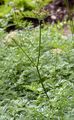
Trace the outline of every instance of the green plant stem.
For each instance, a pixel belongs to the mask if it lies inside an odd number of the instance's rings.
[[[29,60],[33,65],[34,66],[35,66],[39,77],[39,81],[42,86],[43,89],[45,94],[46,94],[46,95],[49,100],[49,95],[48,97],[47,92],[43,83],[42,80],[39,69],[39,65],[40,57],[41,45],[41,22],[39,21],[40,26],[39,31],[40,29],[39,34],[39,44],[38,57],[37,65],[35,65],[35,64],[31,58],[29,56],[24,50],[16,41],[13,37],[12,39],[15,43],[22,51],[25,55],[25,57],[26,55]]]
[[[72,40],[73,40],[74,28],[74,21],[72,21],[74,20],[70,21],[70,27],[72,35]]]
[[[49,100],[49,97],[46,90],[44,85],[42,81],[42,80],[39,69],[40,68],[36,67],[37,68],[37,72],[39,76],[39,78],[40,84],[41,84],[45,94],[46,94],[46,95]]]
[[[49,100],[49,97],[46,90],[44,85],[42,81],[41,75],[39,69],[40,56],[41,46],[41,21],[39,21],[39,44],[38,57],[37,66],[36,67],[39,78],[39,80],[41,84],[45,94],[46,94],[46,95]]]
[[[66,7],[67,7],[69,13],[70,8],[68,0],[65,0]]]
[[[29,60],[33,65],[34,66],[36,66],[34,62],[33,61],[29,56],[24,50],[16,41],[13,37],[12,39],[15,43],[22,51],[25,55],[25,57],[26,55]]]

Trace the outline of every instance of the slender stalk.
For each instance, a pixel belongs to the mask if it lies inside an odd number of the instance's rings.
[[[49,100],[49,97],[46,90],[44,85],[42,81],[42,80],[39,69],[40,68],[36,67],[37,68],[37,72],[39,76],[39,78],[40,84],[41,84],[45,94],[46,94],[46,95]]]
[[[41,21],[39,21],[40,26],[39,31],[40,29],[39,34],[39,45],[38,56],[37,65],[35,65],[35,64],[31,58],[29,56],[24,50],[16,41],[13,37],[12,39],[19,48],[21,49],[25,56],[27,56],[27,57],[29,60],[33,65],[34,66],[35,66],[39,77],[39,81],[42,86],[43,89],[45,94],[46,94],[46,95],[49,100],[49,97],[46,90],[44,85],[42,81],[42,80],[39,69],[40,56],[41,46]]]
[[[71,13],[69,12],[70,8],[68,0],[65,0],[65,2],[68,12]]]
[[[21,49],[25,56],[27,56],[27,57],[29,60],[33,65],[34,66],[36,66],[34,62],[33,61],[29,56],[24,50],[16,41],[13,37],[12,39],[19,48]]]
[[[70,21],[70,27],[72,35],[72,39],[73,41],[74,29],[74,21],[72,21],[74,20]]]
[[[46,95],[49,100],[49,97],[46,90],[44,85],[42,81],[41,75],[39,69],[40,56],[41,46],[41,21],[39,21],[39,31],[40,29],[39,34],[39,46],[38,57],[37,66],[36,67],[39,78],[39,80],[41,84],[45,94],[46,94]]]

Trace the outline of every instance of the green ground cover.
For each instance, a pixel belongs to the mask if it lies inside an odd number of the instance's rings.
[[[20,31],[17,30],[8,34],[1,30],[0,33],[0,120],[73,120],[74,118],[74,42],[74,38],[71,34],[66,36],[59,32],[58,28],[56,25],[52,26],[50,25],[46,25],[48,26],[44,26],[41,30],[41,38],[40,53],[39,64],[38,66],[41,77],[41,82],[43,83],[49,98],[48,99],[41,85],[37,71],[37,70],[35,66],[37,63],[39,51],[39,27],[35,28],[36,29]]]

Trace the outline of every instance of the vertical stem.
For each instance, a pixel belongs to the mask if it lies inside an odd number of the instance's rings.
[[[45,94],[46,94],[46,95],[49,100],[49,97],[46,90],[44,85],[42,81],[42,79],[40,73],[38,66],[37,67],[36,66],[39,77],[39,80],[41,84]]]
[[[72,40],[73,40],[74,28],[74,21],[72,21],[74,20],[70,21],[70,27],[72,35]]]
[[[67,7],[69,13],[69,6],[70,8],[68,0],[65,0],[66,7]]]
[[[47,96],[47,92],[44,85],[42,81],[41,75],[39,69],[40,56],[41,46],[41,21],[39,19],[39,46],[38,57],[37,66],[36,67],[39,78],[39,80],[41,84],[45,94],[46,94],[46,95],[49,100],[48,94]]]
[[[29,60],[33,65],[34,66],[36,67],[39,78],[39,80],[41,84],[45,94],[46,94],[46,95],[49,100],[48,94],[47,96],[47,92],[43,83],[42,80],[39,69],[39,65],[40,57],[41,45],[41,21],[39,21],[40,28],[38,29],[40,30],[39,33],[39,45],[38,58],[37,65],[35,65],[35,63],[33,61],[29,56],[19,44],[17,43],[15,39],[12,39],[15,43],[22,51],[27,57]]]

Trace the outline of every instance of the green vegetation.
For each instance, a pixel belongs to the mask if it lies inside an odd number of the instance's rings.
[[[43,83],[49,99],[47,97],[41,85],[37,71],[35,66],[37,63],[39,51],[39,44],[39,26],[35,29],[31,30],[19,31],[10,32],[8,35],[2,31],[0,33],[2,37],[0,39],[0,91],[0,119],[3,120],[33,120],[73,120],[74,116],[74,64],[74,43],[73,38],[71,35],[68,37],[65,36],[60,33],[57,28],[55,24],[53,28],[53,26],[46,26],[42,29],[41,36],[40,55],[38,68],[41,76],[41,82]],[[22,50],[21,50],[19,46],[21,46]],[[23,53],[25,52],[26,54]]]
[[[18,28],[20,25],[19,24],[21,23],[18,21],[22,21],[20,22],[24,24],[25,27],[25,22],[22,20],[24,17],[37,18],[37,15],[35,14],[38,10],[39,12],[41,8],[44,8],[42,7],[46,5],[50,2],[52,1],[50,0],[51,1],[47,0],[10,0],[12,1],[8,0],[4,0],[4,5],[3,3],[0,7],[0,27],[2,27],[3,28],[8,26],[8,22],[9,23],[11,23],[9,25],[12,26],[10,25],[15,24]],[[23,26],[22,24],[21,27],[22,26]]]
[[[0,22],[1,20],[0,26],[3,29],[0,29],[0,120],[73,120],[74,118],[74,39],[74,21],[69,21],[65,23],[64,22],[55,24],[53,25],[41,23],[41,21],[46,14],[41,12],[39,12],[41,7],[51,1],[47,0],[43,2],[38,0],[35,1],[31,0],[16,0],[12,0],[12,3],[8,0],[4,0],[4,3],[1,5],[0,10]],[[25,13],[35,13],[32,15],[34,15],[38,18],[39,22],[39,26],[35,27],[31,26],[31,23],[27,23],[25,20],[24,22],[20,19],[23,17],[22,14],[25,16],[28,15]],[[15,23],[18,29],[18,26],[23,26],[24,29],[21,30],[17,29],[13,31],[13,29],[9,33],[5,32],[6,27],[8,27],[8,22],[13,20],[12,25]],[[20,12],[21,8],[23,10],[24,8],[24,11]],[[14,10],[12,9],[15,8]]]

